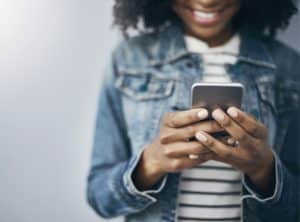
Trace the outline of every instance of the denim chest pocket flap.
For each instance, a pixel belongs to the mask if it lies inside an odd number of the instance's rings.
[[[148,68],[136,69],[124,68],[126,69],[121,69],[115,83],[116,87],[129,98],[138,101],[144,101],[154,99],[160,99],[165,98],[171,95],[173,90],[176,79],[158,70],[152,68]]]

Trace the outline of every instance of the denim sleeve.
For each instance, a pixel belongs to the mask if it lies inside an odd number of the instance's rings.
[[[256,191],[257,190],[245,175],[243,177],[243,184],[247,192],[243,197],[243,199],[247,199],[249,206],[257,214],[266,221],[299,221],[300,213],[300,147],[300,116],[299,109],[294,115],[285,140],[284,146],[280,154],[278,154],[273,151],[275,159],[275,187],[272,194],[268,197],[263,196]]]
[[[136,166],[142,153],[143,148],[136,154],[131,154],[130,141],[127,135],[126,126],[122,110],[122,104],[119,92],[114,86],[115,76],[113,61],[108,70],[105,74],[99,98],[95,129],[91,166],[88,177],[87,190],[87,200],[91,207],[102,217],[109,218],[141,211],[158,200],[152,194],[160,192],[166,183],[167,175],[163,178],[149,190],[141,191],[137,189],[132,180],[132,173]]]

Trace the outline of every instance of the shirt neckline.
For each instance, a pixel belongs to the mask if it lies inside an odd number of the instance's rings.
[[[240,41],[241,43],[240,34],[236,33],[224,44],[219,46],[213,47],[209,47],[209,45],[204,41],[195,37],[187,35],[184,35],[184,39],[186,44],[186,47],[189,52],[200,53],[200,54],[205,53],[226,53],[231,54],[238,55],[240,50]]]

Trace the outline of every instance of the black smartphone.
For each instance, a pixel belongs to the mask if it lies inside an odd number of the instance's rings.
[[[217,108],[221,108],[221,109],[225,110],[231,106],[235,106],[236,107],[241,108],[242,100],[244,92],[244,86],[240,83],[196,83],[192,85],[191,91],[191,108],[205,108],[211,111]]]
[[[244,86],[240,83],[196,83],[192,85],[191,92],[191,108],[203,108],[207,109],[210,113],[217,108],[220,108],[225,111],[231,106],[234,106],[238,108],[241,108],[242,101],[244,93]],[[229,135],[225,132],[216,133],[212,134],[214,137],[219,138],[224,137]],[[211,117],[208,118],[211,119]]]

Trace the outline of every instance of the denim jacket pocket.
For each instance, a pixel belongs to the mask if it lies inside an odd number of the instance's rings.
[[[282,116],[286,116],[292,112],[297,110],[299,105],[300,99],[300,83],[292,80],[283,80],[278,83],[278,97],[277,101],[278,107],[278,115]]]
[[[175,88],[175,80],[167,73],[151,68],[144,67],[146,68],[128,68],[119,70],[115,83],[116,88],[121,92],[125,119],[128,130],[128,135],[132,142],[132,148],[135,153],[147,144],[155,137],[158,132],[160,119],[164,112],[168,107]]]
[[[171,95],[175,84],[174,79],[170,78],[164,77],[163,73],[158,72],[150,69],[149,70],[145,69],[137,70],[128,69],[126,70],[122,70],[117,78],[115,85],[121,91],[128,97],[134,100],[139,101],[143,101],[153,99],[161,99],[167,97]]]
[[[299,100],[300,84],[292,80],[285,80],[275,81],[275,77],[268,79],[261,78],[258,82],[258,90],[260,94],[261,99],[264,103],[269,105],[272,109],[275,119],[277,127],[276,133],[276,137],[274,139],[274,149],[278,152],[280,152],[289,126],[291,121],[292,114],[296,111],[299,105]],[[262,106],[263,116],[268,116],[267,114],[268,112],[266,106]],[[272,127],[271,123],[266,120],[267,126]]]

